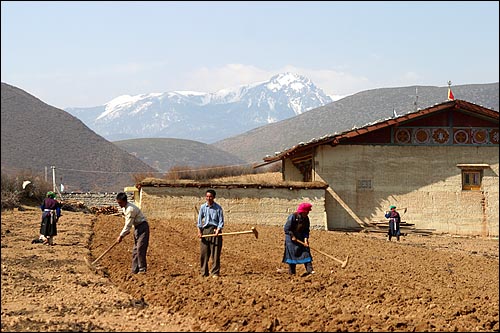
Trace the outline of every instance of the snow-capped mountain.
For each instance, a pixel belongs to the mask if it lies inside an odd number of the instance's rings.
[[[230,89],[225,89],[212,93],[181,91],[145,94],[134,96],[125,95],[117,97],[104,105],[88,108],[66,108],[67,112],[78,118],[98,134],[111,141],[138,138],[173,138],[186,139],[209,143],[240,134],[257,127],[289,118],[332,102],[332,98],[328,96],[308,79],[297,74],[283,73],[272,77],[269,81],[261,82]]]

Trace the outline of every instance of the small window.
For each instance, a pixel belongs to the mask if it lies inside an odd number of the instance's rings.
[[[302,181],[305,182],[312,182],[313,162],[312,155],[306,155],[304,156],[303,156],[292,159],[292,161],[294,165],[301,173],[303,177]]]
[[[358,180],[357,185],[357,190],[371,190],[372,188],[372,181],[369,179],[360,179],[362,180]]]
[[[311,182],[312,180],[312,160],[309,160],[296,164],[296,167],[299,169],[303,176],[303,181],[306,182]]]
[[[462,179],[462,190],[465,190],[469,191],[474,190],[478,191],[481,190],[481,186],[483,175],[483,170],[490,168],[489,164],[479,163],[461,163],[456,166],[461,169]]]
[[[482,170],[462,170],[462,190],[481,190]]]

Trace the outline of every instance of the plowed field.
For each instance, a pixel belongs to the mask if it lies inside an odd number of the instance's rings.
[[[312,231],[310,240],[315,274],[303,277],[304,265],[297,267],[297,276],[288,276],[287,265],[281,263],[283,252],[283,231],[282,226],[226,225],[225,232],[250,230],[252,226],[258,230],[258,239],[252,234],[229,235],[224,237],[221,265],[221,276],[217,279],[199,276],[199,244],[194,220],[150,220],[151,232],[148,254],[148,272],[144,275],[129,274],[133,239],[129,235],[98,262],[96,271],[89,269],[83,258],[95,259],[114,242],[123,225],[122,217],[64,212],[54,247],[30,243],[37,235],[41,214],[37,210],[2,212],[2,331],[296,331],[499,331],[499,256],[498,239],[407,235],[399,241],[387,242],[383,234]],[[339,263],[316,250],[343,260],[349,255],[348,267],[342,269]]]

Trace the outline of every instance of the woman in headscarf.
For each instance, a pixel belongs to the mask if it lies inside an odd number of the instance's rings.
[[[285,240],[285,248],[282,262],[289,264],[289,274],[294,275],[296,274],[296,264],[304,264],[306,271],[305,275],[314,273],[312,262],[312,257],[310,252],[309,243],[310,223],[308,215],[312,208],[311,203],[301,203],[298,207],[296,212],[290,215],[289,216],[284,226]],[[295,241],[298,240],[306,244],[305,246]]]
[[[60,211],[62,204],[55,199],[56,195],[53,191],[48,191],[46,197],[40,207],[42,211],[42,218],[40,230],[40,239],[42,239],[44,244],[49,245],[53,245],[53,240],[57,233],[57,221],[61,214]]]
[[[393,235],[397,237],[397,241],[400,241],[400,234],[401,236],[400,225],[401,219],[399,214],[396,210],[396,206],[392,204],[389,208],[389,212],[388,210],[385,214],[385,217],[389,219],[388,239],[386,240],[391,241]]]

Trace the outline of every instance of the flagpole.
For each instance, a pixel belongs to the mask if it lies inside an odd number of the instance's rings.
[[[453,94],[451,90],[451,85],[452,83],[449,79],[448,84],[448,98],[446,99],[450,100],[454,100],[455,99]]]

